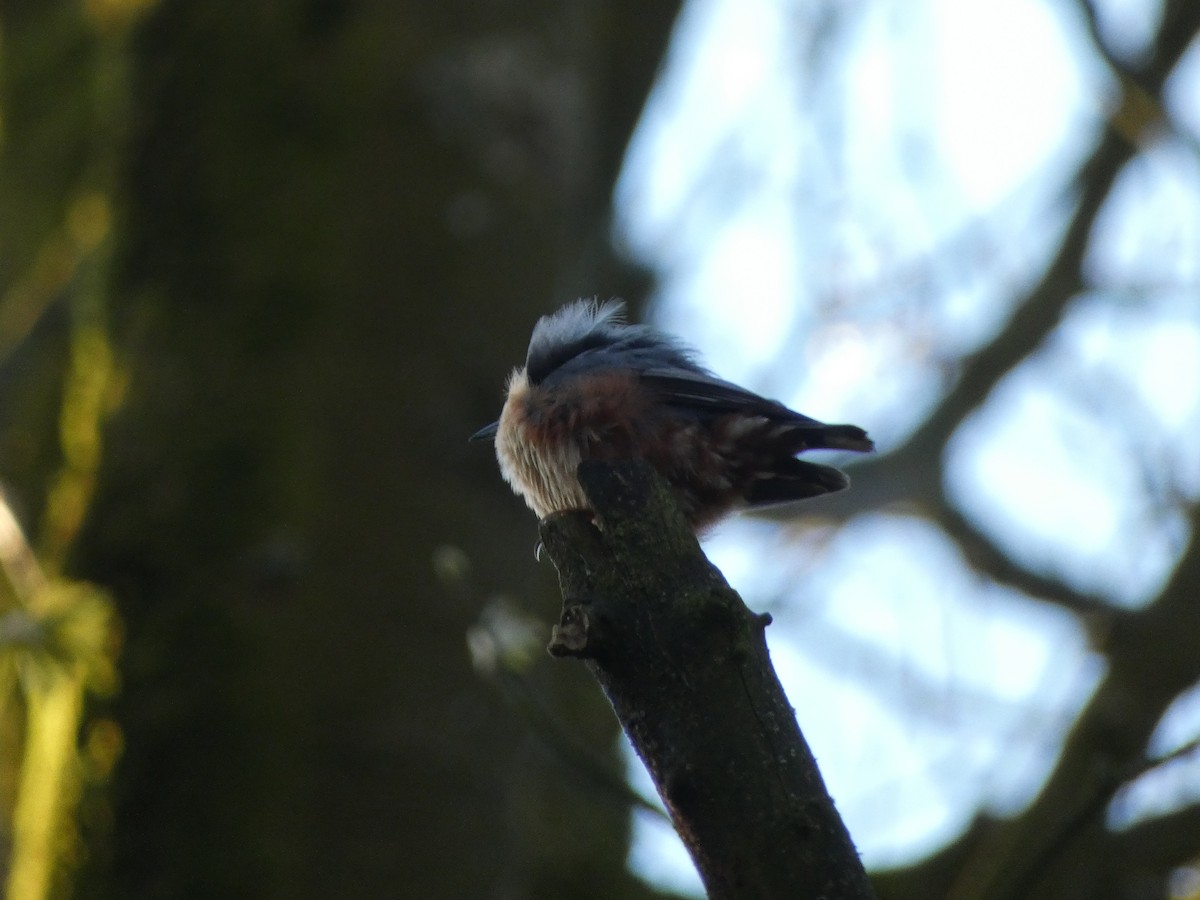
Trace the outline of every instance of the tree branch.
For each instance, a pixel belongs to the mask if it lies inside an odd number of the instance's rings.
[[[1055,849],[1067,843],[1087,849],[1089,859],[1102,858],[1106,841],[1102,827],[1079,833],[1077,813],[1105,796],[1114,779],[1140,758],[1147,741],[1169,704],[1200,675],[1200,660],[1195,651],[1195,635],[1200,634],[1200,607],[1194,602],[1200,580],[1200,508],[1196,508],[1190,524],[1193,536],[1181,562],[1157,601],[1142,610],[1116,613],[1103,646],[1109,661],[1108,672],[1081,713],[1065,743],[1058,764],[1037,799],[1021,817],[1004,823],[973,851],[950,896],[1010,900],[1061,896],[1053,892],[1078,860],[1078,850],[1062,854]]]
[[[1114,613],[1112,605],[1099,597],[1072,589],[1057,578],[1032,571],[1015,560],[944,496],[939,498],[934,510],[934,519],[948,536],[956,542],[967,563],[977,572],[981,572],[997,584],[1013,588],[1033,598],[1049,602],[1080,615],[1087,616],[1093,624],[1107,623]]]
[[[542,542],[558,569],[565,605],[549,649],[553,655],[583,658],[602,686],[633,745],[649,771],[713,899],[823,897],[829,900],[866,900],[875,896],[771,665],[763,631],[770,617],[753,615],[705,557],[664,482],[643,463],[583,463],[578,477],[597,513],[598,528],[584,512],[551,515],[541,525]]]
[[[914,503],[941,524],[963,525],[966,521],[945,495],[942,479],[942,459],[950,439],[969,414],[979,408],[999,382],[1038,347],[1057,326],[1066,308],[1085,287],[1083,271],[1093,225],[1123,167],[1139,150],[1128,127],[1109,127],[1075,177],[1079,197],[1058,249],[1039,282],[1020,300],[1008,322],[989,344],[964,362],[960,375],[925,421],[900,448],[853,466],[855,490],[821,499],[817,512],[835,519],[847,519],[860,511]],[[947,528],[950,537],[961,540],[964,553],[985,575],[1076,611],[1101,608],[1100,599],[1078,593],[1054,579],[1030,571],[984,544],[980,530]],[[1151,59],[1138,71],[1137,90],[1156,96],[1200,27],[1200,5],[1191,0],[1168,0]],[[1126,97],[1123,107],[1136,102]]]
[[[1154,872],[1165,872],[1194,860],[1196,852],[1196,835],[1200,833],[1200,802],[1164,815],[1151,818],[1113,836],[1113,847],[1122,868],[1127,871]]]
[[[946,896],[1008,900],[1065,896],[1062,885],[1074,879],[1073,896],[1089,896],[1082,870],[1095,877],[1098,860],[1112,861],[1111,851],[1119,841],[1101,827],[1079,832],[1077,811],[1103,797],[1112,777],[1140,755],[1167,705],[1200,674],[1194,639],[1200,628],[1195,598],[1200,579],[1200,511],[1192,510],[1192,542],[1159,599],[1140,611],[1113,611],[1097,634],[1109,662],[1108,672],[1079,717],[1041,794],[1023,814],[1006,822],[985,821],[921,869],[921,875],[937,876],[945,891],[929,890],[929,883],[897,873],[879,882],[886,896]],[[941,463],[950,437],[1008,373],[1043,342],[1084,285],[1083,263],[1094,223],[1123,165],[1135,155],[1141,131],[1112,123],[1075,178],[1080,196],[1056,255],[1041,279],[1019,303],[1012,317],[990,345],[967,361],[959,378],[924,424],[896,451],[854,468],[855,491],[832,498],[823,511],[835,517],[846,517],[880,502],[916,504],[944,523],[965,522],[943,493]],[[1152,55],[1138,73],[1138,88],[1154,97],[1200,28],[1200,5],[1193,0],[1167,0]],[[1077,610],[1094,603],[1013,567],[971,528],[950,532],[981,571]],[[1136,98],[1125,97],[1121,106],[1132,107]]]

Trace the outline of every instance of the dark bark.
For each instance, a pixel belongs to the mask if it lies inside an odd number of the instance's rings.
[[[563,614],[549,649],[553,655],[582,657],[601,684],[633,745],[647,766],[712,898],[874,898],[852,842],[836,810],[770,661],[764,634],[770,617],[754,615],[705,557],[665,484],[641,463],[583,463],[579,476],[597,512],[598,528],[588,514],[571,512],[552,516],[542,523],[542,541],[559,571],[564,600]]]

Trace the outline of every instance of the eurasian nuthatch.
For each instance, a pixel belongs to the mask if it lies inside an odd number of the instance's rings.
[[[524,367],[512,371],[500,419],[474,434],[471,440],[494,439],[502,476],[540,518],[561,510],[586,509],[590,506],[575,474],[582,459],[644,459],[673,486],[681,509],[698,531],[738,507],[759,508],[787,503],[845,489],[849,479],[838,469],[794,458],[800,452],[817,448],[869,452],[874,446],[864,430],[853,425],[827,425],[714,376],[696,361],[693,353],[672,338],[648,326],[624,324],[622,302],[598,303],[580,300],[540,319],[534,327]]]

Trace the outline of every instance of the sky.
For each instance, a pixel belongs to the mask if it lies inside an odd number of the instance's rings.
[[[949,364],[989,340],[1054,246],[1070,199],[1065,183],[1113,108],[1116,84],[1092,50],[1073,0],[880,0],[850,4],[810,0],[689,0],[677,29],[668,62],[628,153],[617,195],[620,241],[660,273],[656,321],[697,348],[714,371],[817,417],[866,425],[884,452],[900,444],[937,400]],[[1055,759],[1063,735],[1104,670],[1074,618],[1060,611],[980,580],[937,527],[897,511],[862,516],[805,555],[765,522],[734,521],[706,543],[707,551],[752,608],[772,611],[771,653],[830,788],[868,866],[903,865],[951,841],[979,810],[1014,812],[1034,797]],[[1092,241],[1088,288],[1044,347],[1012,372],[955,437],[946,463],[949,490],[968,514],[1019,560],[1120,605],[1136,606],[1155,595],[1188,536],[1165,498],[1200,495],[1200,451],[1181,438],[1200,428],[1200,123],[1200,47],[1193,47],[1168,85],[1168,105],[1185,138],[1161,135],[1124,171]],[[670,829],[645,816],[637,818],[634,869],[666,887],[699,889],[689,860]],[[1154,31],[1156,0],[1098,2],[1103,31],[1116,55],[1135,60]],[[1112,812],[1118,825],[1179,802],[1194,771],[1129,790]],[[1154,738],[1163,753],[1200,734],[1200,690],[1178,702]],[[654,788],[631,756],[630,777],[650,797]],[[1113,432],[1135,409],[1139,427]]]

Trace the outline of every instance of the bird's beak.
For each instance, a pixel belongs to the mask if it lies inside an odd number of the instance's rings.
[[[473,441],[494,440],[496,436],[499,426],[499,422],[497,421],[483,427],[473,434],[468,441]]]

